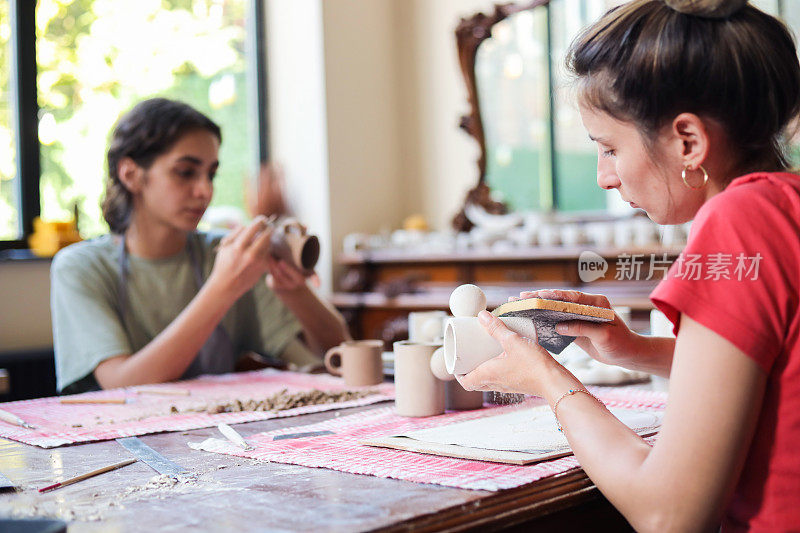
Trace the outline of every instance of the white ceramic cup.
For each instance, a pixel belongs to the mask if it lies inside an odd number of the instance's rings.
[[[587,233],[589,236],[589,240],[591,241],[597,246],[602,248],[609,247],[614,243],[614,222],[596,222],[587,225]]]
[[[614,224],[614,245],[619,248],[629,248],[634,242],[634,231],[635,229],[633,220],[627,219],[623,219],[621,220],[617,220]]]
[[[560,245],[560,229],[558,225],[554,224],[541,224],[537,230],[537,239],[540,245],[546,247]]]
[[[613,310],[623,321],[629,328],[631,324],[631,318],[632,312],[631,307],[627,306],[613,306]]]
[[[650,332],[652,336],[665,337],[674,337],[673,330],[673,324],[659,309],[652,309],[650,315]],[[651,380],[653,389],[660,391],[667,392],[669,387],[669,379],[660,376],[652,375]]]
[[[471,371],[482,363],[501,354],[503,350],[501,345],[490,335],[486,331],[477,317],[455,317],[448,319],[445,329],[444,346],[445,364],[448,372],[455,375],[462,375]],[[529,338],[535,338],[535,327],[532,319],[520,317],[501,317],[501,319],[509,329]]]
[[[408,340],[414,342],[432,342],[441,334],[444,322],[447,317],[447,312],[439,310],[432,311],[421,311],[408,313]],[[432,324],[437,322],[438,326]],[[437,335],[430,335],[435,332]]]
[[[396,413],[401,416],[414,417],[422,417],[438,415],[445,413],[445,383],[434,376],[430,363],[432,354],[440,345],[432,343],[416,343],[408,341],[394,342],[394,365],[395,403]]]
[[[633,241],[636,247],[646,247],[658,244],[657,227],[653,222],[648,219],[636,219],[633,224]]]

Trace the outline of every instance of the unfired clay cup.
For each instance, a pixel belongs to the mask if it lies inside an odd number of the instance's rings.
[[[394,342],[394,360],[395,404],[397,414],[401,416],[414,417],[422,417],[438,415],[445,413],[445,383],[434,376],[430,367],[431,356],[440,345],[431,343],[415,343],[408,341]]]
[[[420,311],[408,313],[408,340],[414,342],[433,342],[437,336],[441,336],[442,329],[442,325],[447,317],[447,312],[436,310],[438,311]],[[432,323],[439,323],[437,327]]]
[[[445,383],[446,410],[471,410],[483,408],[483,391],[466,391],[457,380],[452,380]]]
[[[311,275],[320,255],[320,244],[317,236],[306,234],[306,228],[301,224],[293,220],[288,220],[276,227],[271,237],[270,250],[273,256],[292,265],[306,275]]]
[[[360,341],[347,341],[331,349],[326,353],[324,361],[326,368],[331,374],[343,377],[347,386],[365,386],[383,383],[383,365],[382,361],[383,341],[379,340],[362,340]]]
[[[448,320],[445,331],[444,344],[445,363],[448,372],[455,375],[462,375],[471,371],[481,364],[501,354],[503,349],[499,342],[489,335],[476,317],[456,317]],[[501,319],[509,329],[529,338],[536,338],[534,323],[531,319],[520,317],[501,317]]]

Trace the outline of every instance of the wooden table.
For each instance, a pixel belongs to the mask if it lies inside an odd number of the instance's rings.
[[[28,517],[39,516],[59,517],[70,522],[70,532],[97,531],[324,531],[446,531],[515,529],[529,531],[534,523],[537,531],[562,531],[583,527],[623,530],[629,527],[580,470],[512,489],[496,492],[466,490],[276,463],[262,463],[248,459],[191,450],[186,443],[220,435],[215,428],[142,436],[143,442],[198,476],[196,481],[179,483],[171,487],[142,489],[157,473],[141,462],[41,495],[36,490],[55,481],[129,458],[130,454],[114,440],[46,450],[0,438],[0,471],[20,487],[20,491],[0,494],[0,516]],[[236,425],[242,435],[318,422],[336,416],[336,411]],[[338,411],[341,415],[375,407],[368,406]]]

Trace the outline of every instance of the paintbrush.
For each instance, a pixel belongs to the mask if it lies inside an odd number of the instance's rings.
[[[7,422],[11,424],[15,425],[29,429],[36,429],[33,425],[29,424],[15,414],[6,411],[0,410],[0,420]]]
[[[123,397],[94,397],[66,396],[59,399],[60,403],[65,404],[125,404],[128,400]]]
[[[101,468],[92,471],[43,488],[38,489],[38,492],[42,493],[51,490],[66,486],[103,473],[129,465],[137,461],[139,459],[133,458]]]
[[[218,426],[219,431],[230,441],[235,444],[241,447],[245,450],[249,451],[255,449],[250,444],[246,442],[244,438],[235,430],[230,426],[224,423],[220,423]]]

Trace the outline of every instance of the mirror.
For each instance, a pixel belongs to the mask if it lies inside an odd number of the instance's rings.
[[[550,106],[549,85],[550,71],[547,59],[547,32],[548,6],[539,6],[515,13],[492,26],[490,35],[476,51],[474,71],[480,104],[480,116],[485,138],[486,164],[485,181],[497,199],[507,204],[510,210],[547,210],[552,206],[551,161],[547,148],[550,143],[551,130],[549,126]]]
[[[609,216],[630,214],[633,210],[612,191],[604,191],[596,185],[597,150],[583,128],[572,94],[564,63],[568,47],[581,30],[608,10],[627,0],[535,0],[527,3],[498,5],[491,14],[480,13],[462,20],[455,31],[461,69],[467,88],[471,112],[462,118],[460,127],[476,139],[480,147],[478,185],[468,193],[466,202],[480,205],[490,213],[513,211],[557,212],[588,217],[592,212]],[[782,9],[780,0],[752,0],[755,6],[782,17],[792,27],[798,27],[798,18]],[[463,209],[453,220],[454,229],[467,232],[472,226]]]
[[[596,147],[588,140],[571,97],[564,61],[568,46],[582,28],[612,6],[620,4],[623,0],[538,0],[522,5],[497,6],[493,15],[479,14],[462,22],[456,32],[463,73],[468,87],[474,86],[473,112],[462,120],[462,125],[481,145],[479,186],[484,185],[492,192],[491,196],[513,211],[602,211],[608,208],[607,193],[596,186]]]

